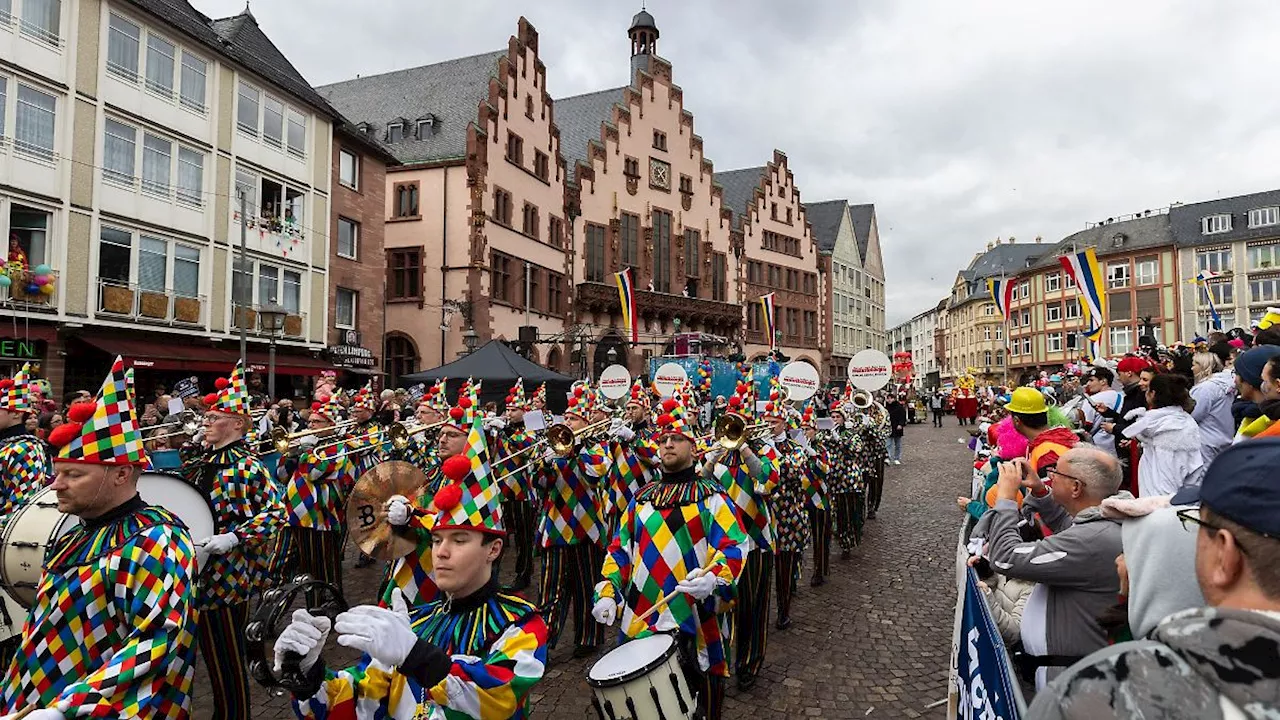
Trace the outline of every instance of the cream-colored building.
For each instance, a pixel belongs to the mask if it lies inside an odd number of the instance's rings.
[[[870,347],[881,347],[880,341],[886,337],[884,329],[884,286],[883,265],[873,205],[851,205],[844,199],[805,204],[806,210],[821,254],[829,256],[830,267],[826,316],[829,326],[830,348],[828,354],[828,374],[833,379],[843,378],[853,355]]]
[[[1046,248],[1038,244],[1018,244],[1011,241],[989,245],[985,252],[976,255],[967,268],[958,272],[946,309],[944,326],[945,342],[945,361],[939,372],[941,382],[950,382],[966,372],[972,372],[980,382],[1003,382],[1006,371],[1005,342],[1003,320],[986,284],[989,279],[1015,276],[1026,268],[1029,260],[1033,259]]]
[[[0,102],[4,140],[0,145],[0,215],[12,241],[26,257],[28,269],[9,272],[16,280],[0,298],[0,315],[15,315],[57,392],[65,386],[95,388],[111,355],[124,354],[136,369],[140,390],[197,372],[225,372],[239,355],[233,297],[244,304],[251,335],[250,364],[265,365],[265,334],[256,309],[271,302],[286,308],[279,344],[279,373],[303,377],[329,365],[313,357],[325,344],[332,123],[338,117],[273,45],[248,12],[221,20],[209,20],[183,0],[82,0],[75,2],[16,0],[0,25]],[[235,197],[247,196],[247,265],[235,261],[242,222]],[[37,278],[40,264],[52,271]]]

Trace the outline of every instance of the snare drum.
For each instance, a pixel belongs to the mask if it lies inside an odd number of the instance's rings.
[[[14,510],[0,537],[0,582],[12,597],[25,608],[30,608],[35,600],[37,586],[41,578],[46,550],[60,537],[79,523],[79,518],[58,512],[56,493],[51,487],[36,495],[34,499]]]
[[[594,693],[593,704],[602,720],[647,720],[693,718],[697,704],[680,666],[676,643],[669,634],[656,634],[626,642],[605,655],[590,668],[587,680]]]

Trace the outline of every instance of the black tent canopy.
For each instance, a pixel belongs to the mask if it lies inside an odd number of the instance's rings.
[[[562,411],[567,404],[566,398],[574,380],[523,358],[502,341],[492,340],[481,348],[453,362],[425,371],[401,376],[398,381],[400,386],[407,388],[420,383],[432,383],[447,377],[447,390],[451,400],[467,378],[482,382],[480,400],[482,404],[494,400],[500,405],[515,382],[522,377],[526,394],[531,396],[543,382],[547,383],[547,399],[549,408],[556,412]]]

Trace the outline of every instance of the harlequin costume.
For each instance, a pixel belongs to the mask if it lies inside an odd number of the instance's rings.
[[[393,669],[365,655],[353,668],[327,672],[321,662],[309,670],[312,687],[295,694],[294,709],[299,718],[381,720],[494,720],[529,717],[529,693],[545,671],[547,656],[547,628],[536,607],[521,597],[501,593],[493,576],[487,585],[469,597],[445,597],[409,609],[409,622],[419,639],[402,664]],[[466,529],[504,537],[501,509],[502,491],[494,481],[479,412],[467,413],[468,451],[443,461],[446,484],[432,496],[423,524],[435,531]]]
[[[408,445],[400,454],[400,458],[418,467],[425,473],[430,474],[432,470],[438,467],[440,460],[436,453],[438,445],[439,427],[435,427],[416,434],[409,438]],[[450,407],[446,392],[447,379],[442,379],[426,389],[417,406],[429,408],[443,418],[447,417]]]
[[[167,510],[145,504],[137,495],[123,504],[72,528],[48,546],[34,604],[23,628],[18,652],[9,664],[0,693],[0,713],[14,713],[28,707],[49,708],[57,704],[66,717],[187,718],[195,654],[195,613],[192,582],[195,552],[187,528]],[[77,403],[69,413],[69,421],[50,434],[60,463],[145,467],[147,461],[134,408],[131,371],[117,358],[94,403]]]
[[[849,426],[845,416],[847,409],[842,404],[831,408],[835,426],[822,441],[822,445],[827,451],[830,468],[828,489],[830,500],[835,512],[835,536],[842,551],[842,557],[848,557],[852,548],[861,542],[862,519],[860,503],[861,486],[863,482],[860,456],[862,445],[861,436],[857,430]]]
[[[781,436],[772,437],[771,442],[777,454],[778,482],[771,499],[776,536],[775,551],[776,561],[775,566],[776,588],[778,597],[777,624],[779,630],[789,628],[791,603],[799,578],[805,550],[810,538],[807,510],[810,456],[784,432]],[[776,387],[776,378],[771,378],[771,392],[763,414],[763,418],[786,418],[787,410]]]
[[[865,499],[866,510],[865,515],[868,519],[874,519],[879,508],[882,495],[887,452],[887,442],[891,432],[887,411],[877,402],[872,408],[861,428],[862,438],[867,454],[867,463],[864,467],[864,475],[867,481],[867,491]]]
[[[595,649],[604,639],[604,627],[592,617],[592,587],[603,560],[605,538],[599,486],[607,478],[612,460],[603,443],[586,440],[566,457],[554,455],[549,449],[535,469],[535,481],[543,495],[543,515],[539,536],[543,559],[539,605],[549,613],[549,646],[554,648],[573,605],[575,622],[575,642],[582,654]],[[580,385],[575,387],[565,415],[588,420],[594,405],[594,395]]]
[[[28,433],[23,422],[19,422],[13,426],[0,431],[0,518],[7,518],[14,509],[23,504],[45,487],[52,476],[52,469],[45,445],[34,435]],[[26,364],[11,378],[0,379],[0,408],[23,415],[35,412],[31,391],[30,364]]]
[[[628,439],[613,437],[606,443],[613,460],[611,472],[606,482],[604,499],[608,522],[607,538],[612,539],[619,519],[637,492],[661,474],[658,450],[653,430],[645,424],[625,429],[632,436]],[[626,405],[627,409],[638,407],[649,413],[648,395],[638,378],[633,384]]]
[[[533,458],[529,450],[537,440],[522,422],[509,422],[494,434],[494,468],[496,477],[503,477],[502,484],[503,495],[502,508],[508,531],[508,544],[504,545],[504,557],[509,549],[516,554],[515,577],[511,590],[522,590],[530,584],[534,565],[535,513],[536,496],[528,467]],[[531,411],[531,404],[525,394],[522,377],[510,389],[505,399],[505,410]]]
[[[771,576],[774,562],[775,536],[771,496],[779,480],[776,452],[766,442],[757,439],[744,441],[743,449],[730,451],[714,450],[704,457],[703,475],[716,480],[732,501],[734,510],[747,535],[748,542],[744,547],[747,552],[739,579],[736,606],[731,617],[732,634],[735,646],[734,672],[738,678],[739,687],[745,689],[751,686],[763,665],[767,635]],[[755,381],[749,372],[745,380],[740,380],[728,402],[728,412],[739,415],[748,426],[755,420],[756,402]]]
[[[714,479],[702,477],[694,466],[675,471],[662,470],[659,479],[644,486],[623,512],[600,573],[604,579],[596,586],[596,598],[611,598],[621,606],[621,641],[674,630],[695,661],[705,706],[703,717],[719,718],[723,695],[723,679],[729,675],[728,639],[722,631],[721,614],[728,611],[735,599],[747,537],[735,514],[732,502]],[[684,396],[679,394],[662,402],[657,435],[677,434],[696,442]],[[676,591],[677,584],[698,568],[716,577],[714,592],[703,601],[691,595],[678,595],[640,624],[634,620],[652,608],[661,598]]]
[[[345,505],[354,483],[355,467],[343,444],[334,444],[332,438],[321,435],[316,445],[296,455],[283,455],[278,463],[277,478],[285,488],[284,499],[287,530],[296,559],[295,572],[342,588],[342,551],[347,533]],[[320,416],[335,424],[342,421],[342,408],[336,395],[314,403],[311,409],[312,417]],[[308,591],[308,607],[317,607],[318,593]]]
[[[830,572],[830,551],[832,528],[832,502],[829,492],[828,484],[830,477],[829,451],[824,438],[815,434],[812,440],[798,443],[810,458],[806,470],[809,524],[812,541],[814,566],[811,584],[817,586],[824,584]],[[812,406],[808,406],[803,413],[792,417],[798,424],[797,430],[808,431],[814,428],[814,417],[812,413]]]
[[[210,673],[215,718],[249,718],[249,685],[244,660],[244,631],[248,618],[249,598],[270,584],[276,540],[286,524],[281,492],[270,473],[242,438],[220,448],[212,447],[183,465],[182,475],[209,498],[214,517],[216,534],[211,539],[196,539],[205,542],[230,534],[235,537],[226,553],[210,555],[201,561],[195,595],[199,609],[199,641],[201,653]],[[209,412],[244,417],[250,425],[250,406],[243,368],[238,362],[229,378],[218,378],[215,391],[204,397]]]

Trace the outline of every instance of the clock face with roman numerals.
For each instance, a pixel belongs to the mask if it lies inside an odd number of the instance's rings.
[[[670,190],[670,185],[671,169],[669,163],[655,158],[650,158],[650,184],[655,187],[664,190]]]

